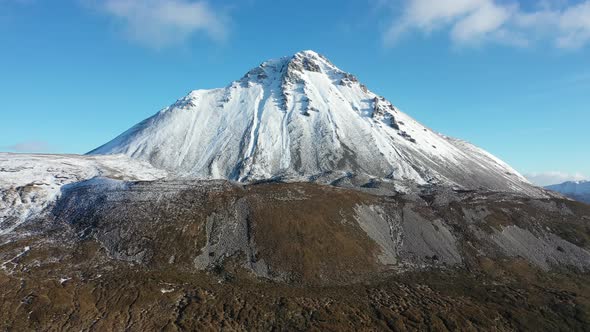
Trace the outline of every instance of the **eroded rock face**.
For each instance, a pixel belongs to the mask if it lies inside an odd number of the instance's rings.
[[[551,228],[560,223],[559,229],[584,227],[590,209],[583,206],[574,212],[568,205],[574,202],[538,200],[504,194],[480,193],[430,192],[428,196],[377,196],[361,191],[307,183],[270,183],[244,186],[222,181],[190,182],[166,181],[129,183],[113,180],[98,181],[94,180],[66,187],[53,212],[56,222],[67,225],[82,239],[95,239],[113,259],[157,268],[169,266],[187,271],[213,269],[230,260],[258,277],[286,282],[307,283],[346,283],[369,279],[380,273],[443,267],[464,267],[482,256],[497,260],[521,257],[540,269],[569,268],[581,271],[590,271],[590,257],[586,231],[582,240]]]

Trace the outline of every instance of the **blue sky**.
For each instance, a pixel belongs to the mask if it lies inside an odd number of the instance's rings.
[[[590,174],[590,1],[441,0],[436,2],[423,0],[395,0],[283,1],[249,0],[196,1],[186,0],[0,0],[0,151],[67,153],[84,153],[105,142],[194,89],[224,86],[264,60],[288,55],[307,48],[320,52],[342,69],[354,74],[373,91],[382,95],[424,124],[442,133],[468,140],[488,150],[540,183],[586,178]]]

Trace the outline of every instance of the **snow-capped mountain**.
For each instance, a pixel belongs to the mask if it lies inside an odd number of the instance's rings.
[[[304,51],[291,56],[265,62],[225,88],[193,91],[172,105],[136,125],[110,142],[90,152],[89,154],[124,154],[137,159],[148,161],[156,167],[165,169],[179,176],[246,181],[275,178],[301,179],[359,177],[370,179],[407,180],[417,184],[442,184],[471,189],[483,188],[502,191],[538,192],[524,177],[499,159],[472,144],[439,134],[422,125],[381,97],[369,90],[352,75],[339,69],[323,56],[312,51]]]
[[[578,308],[588,307],[590,256],[590,207],[529,184],[522,176],[494,156],[466,142],[443,136],[426,128],[314,52],[308,51],[266,62],[226,88],[195,91],[86,156],[0,153],[0,321],[15,330],[120,329],[152,330],[166,326],[189,330],[203,330],[222,325],[242,330],[300,330],[304,329],[377,330],[392,325],[424,330],[446,327],[509,330],[517,326],[532,330],[547,326],[557,330],[584,330],[589,321]],[[235,183],[278,178],[284,180]]]
[[[546,186],[545,188],[553,191],[558,192],[566,196],[579,201],[590,203],[590,181],[568,181],[563,183],[554,185]]]

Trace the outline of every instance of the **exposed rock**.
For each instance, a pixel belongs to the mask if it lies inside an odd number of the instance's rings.
[[[528,198],[490,193],[455,193],[430,191],[429,195],[392,198],[388,196],[375,196],[368,193],[379,188],[367,188],[368,192],[312,184],[260,184],[241,187],[225,182],[171,182],[167,181],[130,183],[110,180],[89,182],[66,187],[55,209],[56,222],[71,226],[76,234],[96,239],[114,259],[152,266],[168,265],[171,254],[177,267],[207,269],[222,265],[229,258],[238,259],[239,265],[259,277],[297,282],[335,283],[369,278],[375,273],[440,266],[461,267],[475,259],[467,248],[477,248],[477,254],[496,259],[500,257],[522,257],[542,270],[565,267],[583,271],[590,271],[590,256],[587,243],[564,233],[551,231],[554,221],[560,220],[562,230],[566,219],[571,226],[584,225],[583,216],[590,215],[589,209],[568,216],[561,213],[568,205],[568,201],[554,201],[558,205],[566,205],[552,212],[538,210]],[[455,197],[449,205],[433,205],[449,194]],[[522,205],[531,207],[522,212]]]
[[[426,187],[416,195],[381,195],[379,185],[354,190],[307,183],[263,183],[243,186],[223,181],[184,181],[129,182],[99,179],[66,186],[51,215],[19,225],[8,242],[0,240],[0,288],[0,325],[9,330],[32,330],[49,329],[94,330],[215,329],[221,326],[235,330],[282,329],[382,330],[393,329],[425,330],[584,330],[590,321],[590,290],[588,281],[590,236],[588,229],[590,206],[557,198],[541,200],[505,193],[448,190]]]

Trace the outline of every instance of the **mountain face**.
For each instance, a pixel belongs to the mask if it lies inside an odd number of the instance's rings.
[[[579,201],[587,203],[590,203],[590,181],[568,181],[563,183],[554,185],[546,186],[546,189],[560,193],[566,196]]]
[[[539,191],[532,187],[527,180],[510,167],[490,154],[466,142],[444,136],[425,127],[395,107],[390,102],[370,91],[352,75],[339,69],[323,56],[311,51],[303,51],[292,56],[265,62],[225,88],[209,90],[197,90],[130,129],[112,141],[90,152],[90,154],[125,154],[181,176],[211,179],[225,179],[244,182],[265,179],[324,179],[328,182],[346,178],[357,178],[367,182],[376,180],[397,181],[407,180],[416,184],[439,184],[468,189],[483,188],[500,191],[516,191],[538,195]]]

